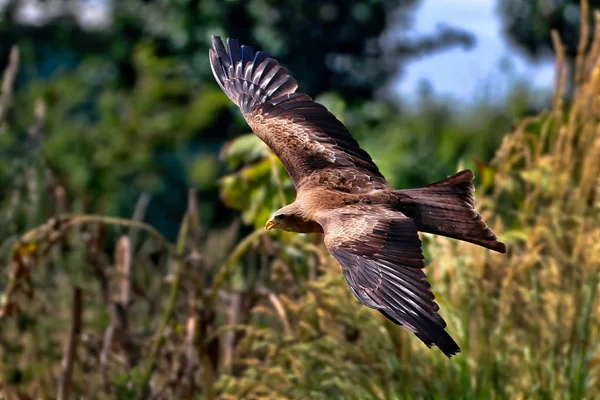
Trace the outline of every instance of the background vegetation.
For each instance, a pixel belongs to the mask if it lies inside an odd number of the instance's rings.
[[[0,52],[5,66],[0,104],[0,253],[5,270],[0,276],[0,395],[9,398],[361,398],[595,398],[600,396],[600,309],[596,298],[600,271],[600,110],[600,36],[587,3],[555,2],[552,9],[529,7],[538,35],[511,29],[510,17],[526,15],[504,0],[507,33],[533,55],[553,38],[558,78],[547,108],[542,110],[522,81],[504,101],[485,96],[460,109],[450,100],[438,99],[425,85],[413,106],[396,100],[386,84],[412,59],[456,45],[470,46],[475,39],[459,28],[442,27],[431,37],[408,35],[418,1],[328,2],[316,7],[309,1],[125,1],[111,3],[111,18],[101,24],[84,23],[76,3],[44,1],[45,12],[35,24],[23,22],[21,1],[7,1],[0,25]],[[356,300],[317,237],[284,233],[267,234],[262,227],[270,212],[293,199],[293,187],[275,156],[253,135],[210,76],[206,54],[211,33],[237,37],[271,52],[290,68],[305,90],[341,118],[373,157],[395,187],[425,185],[466,166],[476,170],[479,206],[510,249],[507,256],[424,234],[428,276],[450,330],[463,351],[450,361]],[[576,46],[565,32],[576,32]]]

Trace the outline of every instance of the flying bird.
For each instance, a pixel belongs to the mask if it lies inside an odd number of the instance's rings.
[[[429,347],[435,345],[449,357],[461,351],[459,346],[446,331],[446,323],[438,312],[439,308],[425,276],[422,248],[418,232],[432,233],[472,243],[502,253],[506,253],[506,246],[500,242],[475,209],[472,171],[464,170],[442,180],[420,188],[398,190],[391,188],[367,152],[362,149],[343,124],[322,105],[315,102],[308,95],[296,92],[297,82],[278,61],[249,46],[240,46],[236,40],[227,39],[227,48],[219,37],[212,37],[213,48],[209,50],[211,68],[219,86],[240,109],[253,132],[270,147],[280,160],[294,183],[297,195],[294,202],[276,211],[266,223],[266,228],[305,233],[316,232],[323,233],[325,246],[341,266],[343,274],[353,294],[365,305],[379,311],[392,321],[412,332]]]

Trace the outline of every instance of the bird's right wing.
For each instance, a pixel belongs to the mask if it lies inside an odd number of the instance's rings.
[[[385,180],[367,152],[362,149],[341,122],[322,105],[316,103],[306,94],[296,93],[297,83],[279,63],[262,52],[255,52],[250,46],[240,46],[235,40],[227,39],[227,50],[219,37],[213,37],[213,49],[210,49],[210,62],[214,76],[222,89],[227,95],[240,109],[251,128],[274,152],[282,162],[297,188],[307,183],[305,179],[314,173],[329,170],[322,177],[310,182],[329,186],[335,188],[337,184],[351,182],[351,187],[359,192],[362,184],[367,192],[372,185],[385,186]]]
[[[446,323],[438,312],[439,307],[435,301],[423,270],[424,266],[421,244],[414,221],[400,213],[391,211],[381,206],[360,205],[354,207],[326,212],[318,220],[324,230],[324,239],[326,247],[341,265],[343,274],[355,296],[365,305],[378,310],[391,320],[414,333],[429,347],[436,344],[449,358],[461,349],[445,330]]]

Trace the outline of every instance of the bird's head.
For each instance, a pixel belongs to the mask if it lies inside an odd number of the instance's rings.
[[[265,230],[279,229],[291,232],[304,233],[322,233],[323,231],[322,227],[316,221],[307,220],[299,210],[297,204],[293,203],[287,206],[286,206],[275,212],[267,222],[265,226]]]
[[[279,229],[286,230],[290,230],[291,226],[293,225],[291,219],[289,215],[284,213],[274,213],[271,217],[266,223],[265,228],[266,230]]]

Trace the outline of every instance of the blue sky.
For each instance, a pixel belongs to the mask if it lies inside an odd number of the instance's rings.
[[[502,78],[500,65],[503,58],[510,60],[513,76],[524,77],[535,88],[548,88],[552,86],[554,72],[552,61],[533,64],[510,46],[502,34],[500,19],[496,12],[496,0],[424,0],[416,15],[415,28],[418,33],[433,33],[437,25],[441,23],[462,28],[474,34],[476,38],[476,45],[470,51],[458,48],[436,54],[410,64],[401,78],[396,84],[396,88],[403,99],[410,98],[416,91],[421,81],[425,79],[431,82],[436,94],[449,95],[457,101],[471,102],[484,85],[491,83],[496,95],[501,95],[507,87],[506,78]]]

